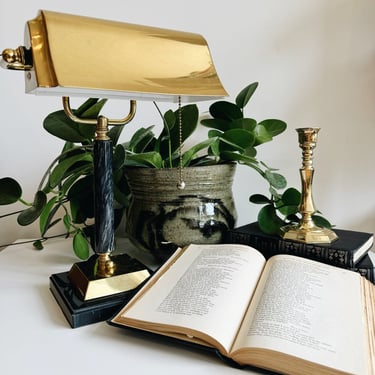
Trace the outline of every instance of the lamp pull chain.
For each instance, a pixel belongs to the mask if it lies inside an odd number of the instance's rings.
[[[179,165],[178,170],[179,168],[179,174],[177,188],[182,191],[185,187],[185,183],[183,179],[183,168],[182,151],[183,143],[182,145],[183,140],[182,117],[181,96],[179,96],[178,99],[178,116],[179,136],[179,150],[178,148],[179,156]]]

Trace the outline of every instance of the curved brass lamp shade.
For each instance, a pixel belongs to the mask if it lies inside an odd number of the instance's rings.
[[[36,18],[27,22],[25,33],[25,47],[20,52],[33,61],[26,62],[26,92],[36,94],[92,96],[113,97],[127,97],[133,99],[146,99],[176,101],[177,96],[181,96],[184,101],[208,100],[227,95],[218,77],[205,39],[197,34],[170,30],[47,11],[40,11]]]

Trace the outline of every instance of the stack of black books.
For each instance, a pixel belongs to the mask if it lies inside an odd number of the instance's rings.
[[[257,222],[255,222],[228,231],[225,242],[245,244],[253,247],[260,251],[267,259],[276,254],[289,254],[303,257],[340,267],[352,270],[359,273],[375,284],[375,253],[370,251],[373,244],[373,233],[362,232],[350,230],[338,229],[333,229],[339,238],[335,241],[328,244],[310,244],[284,239],[276,235],[268,235],[261,231]]]

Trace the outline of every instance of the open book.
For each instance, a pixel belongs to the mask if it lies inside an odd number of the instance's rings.
[[[289,255],[277,255],[266,261],[260,252],[246,245],[216,244],[212,245],[191,245],[176,252],[118,314],[107,323],[115,326],[130,327],[175,338],[216,349],[220,354],[241,365],[248,365],[288,374],[375,374],[375,286],[357,273],[311,260]]]

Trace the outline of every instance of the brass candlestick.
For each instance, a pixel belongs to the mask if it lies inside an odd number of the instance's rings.
[[[327,228],[322,228],[315,225],[312,219],[312,216],[316,211],[313,200],[312,191],[312,185],[314,172],[313,163],[313,151],[316,146],[318,135],[320,128],[297,128],[299,145],[302,150],[302,168],[300,168],[300,172],[302,188],[301,193],[301,202],[299,207],[299,211],[302,216],[299,225],[292,225],[282,228],[283,233],[282,238],[307,243],[330,243],[337,239],[337,235],[331,230]]]

